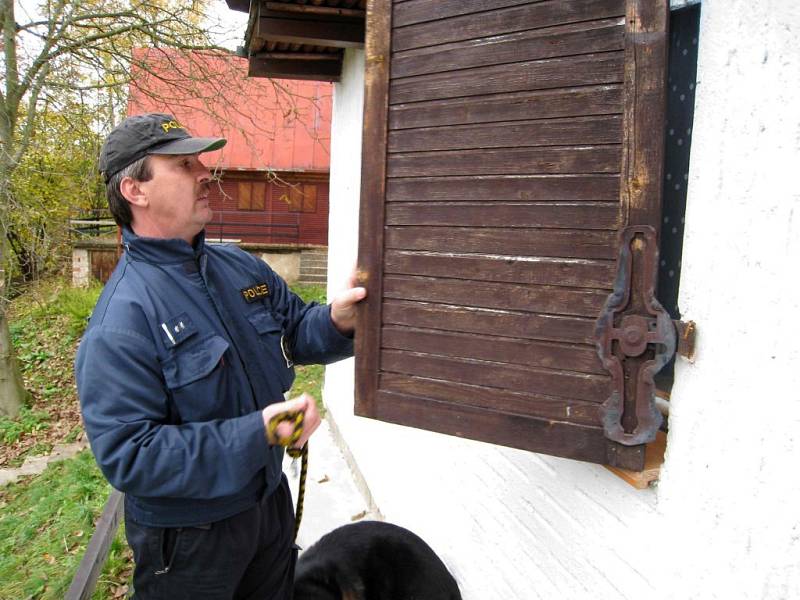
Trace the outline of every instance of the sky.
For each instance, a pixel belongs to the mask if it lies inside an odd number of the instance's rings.
[[[236,50],[236,47],[244,44],[244,36],[248,15],[242,12],[230,10],[224,0],[211,0],[209,8],[210,15],[211,20],[219,22],[220,35],[215,35],[216,43],[231,50]]]
[[[210,0],[209,7],[209,19],[208,26],[217,44],[232,50],[236,50],[237,46],[243,45],[244,36],[248,14],[230,10],[224,0]],[[36,5],[41,4],[41,0],[16,0],[16,19],[18,23],[24,23],[35,19],[40,15]]]

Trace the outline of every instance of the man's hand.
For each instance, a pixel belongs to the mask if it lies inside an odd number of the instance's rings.
[[[318,427],[321,421],[314,398],[308,394],[305,393],[298,397],[284,402],[272,404],[263,409],[262,413],[265,429],[266,430],[271,419],[278,414],[284,412],[300,412],[304,413],[303,431],[302,437],[291,447],[301,448]],[[285,438],[290,436],[293,432],[293,427],[291,423],[287,422],[281,422],[277,428],[278,437]]]
[[[355,329],[356,307],[357,303],[364,299],[367,294],[365,287],[357,286],[357,278],[355,269],[348,279],[346,289],[336,295],[331,303],[331,318],[334,325],[338,331],[344,335],[351,335]]]

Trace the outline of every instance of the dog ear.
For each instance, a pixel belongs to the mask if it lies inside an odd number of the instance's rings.
[[[364,583],[359,575],[348,567],[328,561],[321,563],[300,565],[295,575],[294,600],[366,600]]]
[[[294,585],[294,600],[341,600],[341,593],[331,571],[316,564],[313,568],[304,570],[296,573]]]
[[[336,596],[337,600],[367,600],[365,593],[365,586],[360,576],[355,572],[349,568],[342,565],[330,565],[327,574],[329,589],[335,589]],[[300,600],[298,597],[294,600]]]
[[[341,600],[341,595],[337,587],[330,582],[320,579],[305,578],[295,582],[294,592],[293,596],[294,600]]]
[[[341,589],[341,600],[366,600],[364,587],[362,582],[359,579],[357,582],[353,582],[348,587]]]

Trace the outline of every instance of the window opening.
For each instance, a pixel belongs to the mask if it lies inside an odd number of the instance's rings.
[[[700,3],[670,12],[670,40],[668,64],[667,115],[665,145],[662,215],[658,285],[658,299],[673,319],[680,319],[681,315],[678,303],[684,229],[695,99],[699,34]],[[674,357],[655,377],[660,396],[660,409],[668,414],[668,406],[663,403],[669,398],[674,378]]]

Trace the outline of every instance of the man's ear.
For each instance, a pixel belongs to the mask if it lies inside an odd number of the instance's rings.
[[[120,192],[133,206],[146,207],[148,202],[146,195],[141,187],[141,183],[131,177],[124,177],[120,183]]]

